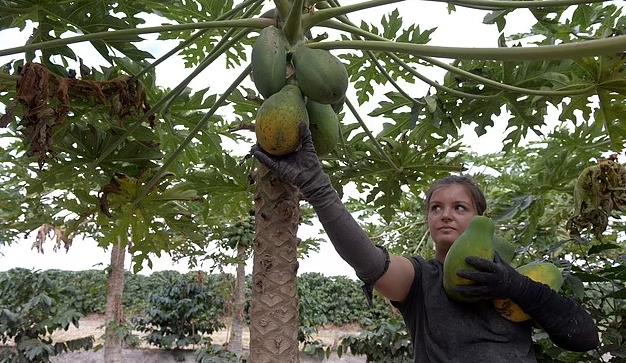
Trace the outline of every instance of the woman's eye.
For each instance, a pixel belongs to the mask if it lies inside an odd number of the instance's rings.
[[[458,209],[456,210],[462,211],[466,211],[467,209],[466,207],[462,205],[458,205],[456,208]]]

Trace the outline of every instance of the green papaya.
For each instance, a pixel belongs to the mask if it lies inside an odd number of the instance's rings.
[[[318,155],[325,155],[329,153],[335,148],[339,138],[339,122],[336,114],[330,105],[321,104],[311,100],[308,100],[306,106],[309,119],[309,126],[316,151]]]
[[[296,78],[300,88],[307,97],[317,102],[324,104],[332,104],[338,102],[344,96],[348,86],[348,76],[347,71],[343,63],[342,63],[328,51],[319,49],[312,49],[304,45],[299,45],[294,50],[292,56],[292,61],[296,70]]]
[[[278,16],[279,18],[279,15],[276,8],[273,8],[269,10],[258,16],[261,18],[274,19],[276,19]]]
[[[282,31],[274,26],[268,26],[260,31],[259,35],[254,43],[251,55],[252,75],[252,79],[259,93],[265,98],[269,97],[282,89],[286,82],[287,56],[287,42]]]
[[[561,287],[563,283],[563,277],[559,268],[549,262],[535,262],[522,266],[521,266],[516,269],[519,273],[530,278],[531,280],[545,284],[555,291],[558,291]],[[519,306],[509,299],[494,299],[493,303],[497,311],[505,318],[513,322],[522,322],[532,319]]]
[[[444,260],[443,273],[444,271],[443,281],[444,289],[449,298],[461,302],[472,302],[476,300],[455,293],[454,288],[465,285],[473,284],[473,281],[458,276],[457,272],[463,270],[476,271],[473,267],[465,262],[466,257],[473,256],[489,260],[494,260],[494,248],[493,239],[495,227],[494,223],[490,218],[483,216],[474,216],[466,230],[460,235],[450,248]]]
[[[494,238],[494,248],[503,261],[509,264],[512,262],[515,254],[515,247],[513,244],[499,236],[495,235]]]
[[[334,111],[338,114],[343,110],[344,104],[346,100],[345,94],[344,94],[339,101],[332,103],[332,105],[331,105]]]
[[[301,93],[298,87],[289,83],[279,91],[264,101],[257,111],[255,129],[257,140],[262,149],[271,154],[278,156],[287,154],[296,150],[300,143],[300,124],[303,122],[308,125],[308,116],[305,104]]]

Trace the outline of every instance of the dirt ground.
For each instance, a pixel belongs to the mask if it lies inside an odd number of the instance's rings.
[[[79,323],[79,329],[71,326],[69,330],[57,332],[53,335],[53,341],[63,341],[93,335],[96,340],[95,345],[103,344],[102,337],[104,333],[104,315],[93,314],[83,317]],[[123,353],[124,362],[133,363],[172,363],[177,362],[171,353],[159,350],[143,343],[136,349],[125,349]],[[98,351],[78,352],[64,354],[53,358],[51,362],[58,363],[103,363],[103,350]],[[337,344],[341,337],[345,335],[357,335],[361,330],[355,326],[348,326],[339,328],[331,327],[323,329],[314,337],[321,340],[326,344]],[[344,354],[341,359],[335,355],[323,361],[302,354],[299,362],[304,363],[322,362],[329,363],[366,363],[365,356],[353,356]],[[229,330],[229,326],[211,335],[213,345],[221,345],[226,342]],[[249,349],[249,331],[244,328],[243,339],[244,350]],[[194,362],[193,349],[185,354],[185,362]]]

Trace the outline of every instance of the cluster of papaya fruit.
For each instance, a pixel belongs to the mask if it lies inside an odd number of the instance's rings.
[[[335,148],[339,138],[339,122],[337,114],[343,105],[348,84],[348,76],[345,66],[328,51],[310,48],[302,41],[293,45],[288,42],[283,30],[273,26],[268,26],[261,31],[252,48],[252,78],[259,93],[265,98],[257,113],[255,128],[258,143],[265,152],[277,156],[289,154],[297,149],[300,143],[300,123],[305,123],[309,126],[316,151],[320,155],[327,154]]]
[[[230,226],[226,227],[226,230],[223,236],[226,240],[227,245],[229,248],[236,249],[241,246],[248,248],[253,244],[255,236],[255,221],[254,216],[250,216],[238,221],[234,224]]]
[[[456,293],[455,288],[460,286],[473,284],[473,281],[458,276],[457,272],[463,270],[475,271],[476,269],[464,261],[467,257],[474,256],[488,260],[494,260],[496,252],[503,261],[510,264],[513,260],[515,249],[512,244],[499,237],[494,235],[495,229],[495,224],[490,218],[483,216],[474,216],[468,227],[451,246],[444,261],[444,274],[443,281],[444,289],[450,299],[461,302],[474,302],[474,299]],[[519,273],[537,282],[543,283],[558,292],[563,283],[563,279],[560,269],[550,262],[534,262],[515,268]],[[519,306],[509,299],[494,299],[493,303],[496,310],[505,318],[514,322],[522,322],[532,319]]]

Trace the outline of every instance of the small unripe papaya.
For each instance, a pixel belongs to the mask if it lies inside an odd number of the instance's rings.
[[[338,117],[330,105],[321,104],[311,100],[308,100],[306,106],[309,119],[309,127],[314,145],[316,151],[318,155],[325,155],[329,153],[335,148],[339,138],[339,124]]]
[[[305,45],[299,45],[294,49],[292,59],[294,65],[296,70],[296,78],[304,95],[317,102],[324,104],[332,104],[340,101],[345,94],[348,86],[349,80],[346,68],[339,60],[328,51],[319,49],[312,49]]]
[[[287,154],[296,150],[300,143],[300,124],[304,123],[308,126],[308,116],[305,104],[300,91],[296,85],[288,84],[278,92],[266,99],[257,111],[255,129],[257,140],[262,149],[270,154],[278,156]]]
[[[268,26],[260,31],[259,35],[254,44],[251,55],[252,75],[252,79],[259,93],[265,98],[269,97],[282,89],[286,82],[287,58],[287,42],[281,29],[272,26]]]
[[[494,248],[493,239],[495,227],[494,223],[490,218],[483,216],[474,216],[466,229],[451,246],[445,258],[443,269],[444,273],[443,280],[444,289],[449,298],[461,302],[472,302],[477,300],[459,294],[454,291],[456,287],[473,284],[473,281],[458,276],[456,273],[462,270],[477,271],[474,267],[466,263],[465,258],[473,256],[481,258],[491,261],[494,259]]]

